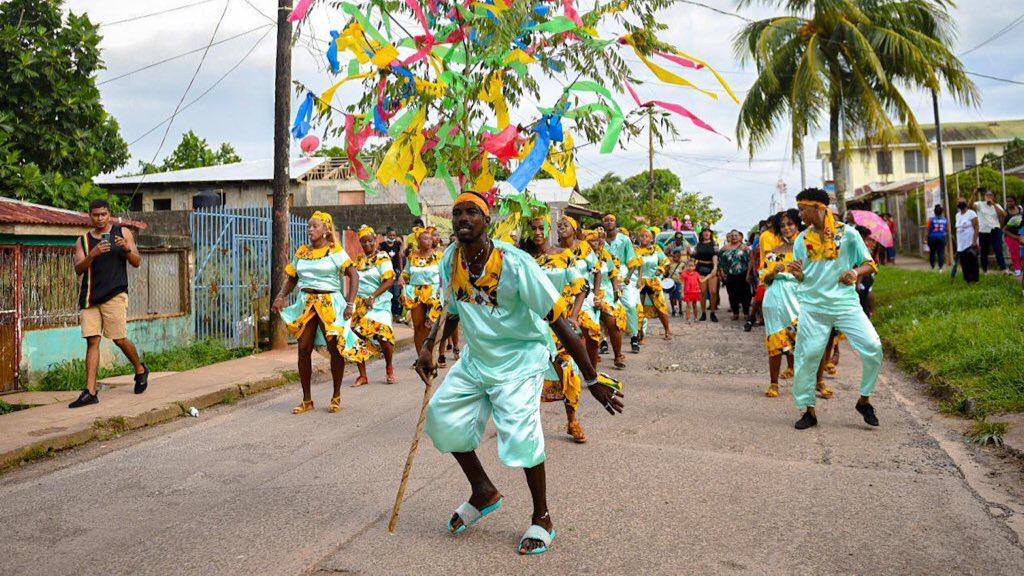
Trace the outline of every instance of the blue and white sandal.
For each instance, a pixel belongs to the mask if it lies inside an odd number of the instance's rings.
[[[518,550],[521,555],[538,555],[547,552],[556,535],[556,531],[553,529],[549,532],[541,526],[534,524],[529,527],[524,534],[519,543]],[[535,540],[543,543],[543,546],[527,551],[523,551],[523,542],[527,540]]]
[[[482,519],[491,513],[501,508],[503,504],[503,497],[500,497],[495,503],[488,506],[481,510],[479,510],[467,501],[459,506],[454,513],[462,520],[462,525],[457,528],[453,528],[451,518],[448,522],[448,528],[451,533],[458,534],[473,526]]]

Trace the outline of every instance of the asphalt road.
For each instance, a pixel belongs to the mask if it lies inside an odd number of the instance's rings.
[[[459,537],[451,537],[443,526],[469,489],[452,459],[438,454],[426,438],[421,446],[396,535],[387,535],[386,524],[423,394],[413,372],[399,369],[400,383],[345,390],[341,414],[327,414],[328,386],[315,387],[316,412],[291,416],[299,389],[290,387],[98,446],[87,447],[0,478],[0,574],[26,576],[40,574],[260,574],[784,574],[1024,574],[1024,551],[1015,533],[968,484],[951,458],[883,384],[875,401],[882,427],[869,429],[853,409],[860,366],[852,351],[844,355],[835,399],[820,403],[818,429],[798,433],[788,383],[780,399],[763,398],[766,366],[761,337],[727,321],[688,327],[676,322],[677,339],[667,344],[655,336],[618,376],[626,382],[627,413],[613,418],[585,397],[581,416],[591,442],[575,446],[565,436],[563,409],[557,403],[544,406],[551,511],[559,534],[549,554],[520,558],[514,548],[530,517],[529,497],[521,471],[499,465],[491,431],[479,454],[507,501],[504,508]],[[397,357],[398,367],[411,364],[409,352]]]

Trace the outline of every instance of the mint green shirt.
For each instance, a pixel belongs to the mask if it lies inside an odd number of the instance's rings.
[[[660,278],[659,270],[664,262],[668,258],[663,251],[660,246],[654,245],[653,252],[642,257],[642,264],[640,274],[642,278]]]
[[[468,374],[481,383],[489,385],[520,381],[547,371],[550,367],[548,344],[550,340],[550,328],[546,319],[560,296],[545,273],[530,255],[504,242],[494,240],[494,248],[502,256],[502,268],[497,287],[497,306],[492,306],[483,298],[481,303],[456,300],[449,306],[449,314],[457,316],[466,339],[460,361]],[[445,251],[440,270],[442,286],[451,286],[456,252],[460,243],[453,243]],[[441,296],[446,299],[450,293],[446,289]]]
[[[610,253],[618,259],[620,264],[620,274],[624,279],[628,273],[628,266],[635,258],[635,248],[633,243],[628,236],[620,232],[618,233],[613,241],[606,241],[606,247]]]
[[[802,261],[804,278],[797,291],[797,298],[802,310],[827,312],[842,311],[861,308],[855,285],[848,286],[840,283],[839,278],[846,272],[873,260],[862,238],[855,228],[837,223],[836,235],[839,246],[839,256],[834,260],[809,260],[805,238],[807,231],[802,232],[796,239],[794,247],[794,260]]]

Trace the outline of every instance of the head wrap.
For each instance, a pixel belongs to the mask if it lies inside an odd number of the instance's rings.
[[[613,223],[617,222],[617,217],[613,214],[608,214],[603,217],[602,221],[605,222],[613,222]]]
[[[361,239],[365,237],[377,237],[373,228],[366,225],[362,225],[358,231],[358,237]]]
[[[823,225],[820,231],[813,227],[806,230],[805,237],[808,253],[808,259],[813,260],[836,260],[839,255],[839,248],[835,240],[836,226],[835,217],[831,210],[823,203],[815,201],[804,200],[798,202],[798,206],[824,209],[825,213]]]
[[[597,230],[586,230],[583,234],[583,238],[587,241],[591,241],[599,238],[601,236]]]
[[[578,232],[579,230],[579,225],[577,221],[573,218],[571,216],[565,215],[564,214],[563,219],[568,222],[573,229],[574,230]]]
[[[471,191],[467,191],[460,194],[456,199],[453,206],[466,202],[474,204],[482,211],[484,215],[490,215],[490,207],[489,205],[482,195]]]
[[[319,211],[315,211],[312,215],[310,219],[313,220],[318,220],[326,224],[329,229],[333,231],[334,227],[333,217],[328,213]]]

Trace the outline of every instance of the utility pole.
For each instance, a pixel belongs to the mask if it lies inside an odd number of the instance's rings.
[[[649,207],[653,214],[655,198],[655,177],[654,173],[653,124],[653,105],[648,104],[649,136]]]
[[[938,95],[936,89],[931,90],[933,105],[933,109],[936,132],[936,138],[938,158],[939,174],[939,188],[940,192],[939,197],[939,204],[947,207],[946,188],[946,178],[942,134],[942,130],[940,118]]]
[[[275,72],[274,143],[272,214],[271,277],[271,302],[280,291],[285,277],[285,268],[289,260],[288,232],[289,222],[289,183],[290,137],[289,126],[291,95],[291,71],[292,25],[287,19],[292,9],[292,0],[278,0],[276,62]],[[271,348],[277,349],[287,347],[287,333],[279,314],[271,313]]]
[[[799,156],[801,191],[807,189],[806,180],[805,152],[805,151],[801,142],[800,156]]]

